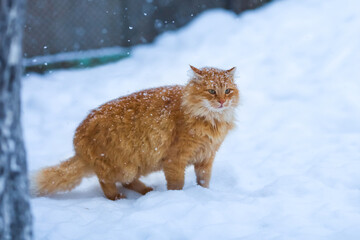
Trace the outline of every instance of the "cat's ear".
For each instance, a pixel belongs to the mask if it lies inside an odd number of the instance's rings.
[[[227,74],[233,77],[234,77],[235,71],[236,71],[236,67],[234,67],[230,69],[225,71]]]
[[[195,75],[196,76],[200,78],[204,77],[203,76],[203,72],[199,69],[197,69],[197,68],[192,66],[191,64],[190,67]]]

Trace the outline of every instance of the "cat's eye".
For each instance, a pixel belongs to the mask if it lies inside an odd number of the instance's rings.
[[[211,94],[216,94],[216,91],[212,89],[210,89],[207,91]]]
[[[230,89],[226,89],[225,92],[225,94],[228,94],[232,91]]]

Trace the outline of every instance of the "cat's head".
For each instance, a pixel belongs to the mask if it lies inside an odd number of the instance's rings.
[[[191,66],[191,78],[185,89],[184,99],[183,103],[190,113],[197,116],[201,116],[207,118],[214,118],[221,121],[232,121],[234,109],[239,103],[239,92],[234,80],[235,67],[228,70],[223,70],[209,67],[205,67],[200,69]]]

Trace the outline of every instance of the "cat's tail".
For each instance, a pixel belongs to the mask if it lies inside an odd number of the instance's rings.
[[[64,191],[69,191],[71,190],[81,183],[82,178],[93,174],[92,170],[82,161],[76,156],[74,156],[56,166],[48,167],[35,172],[30,175],[30,192],[32,196],[42,196]]]

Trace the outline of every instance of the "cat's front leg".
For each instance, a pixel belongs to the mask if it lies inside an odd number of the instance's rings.
[[[197,184],[203,187],[208,188],[210,183],[212,167],[213,163],[214,156],[210,157],[212,158],[206,160],[199,163],[195,163],[194,166],[195,171],[197,180]]]
[[[181,162],[177,159],[175,160],[174,158],[170,158],[164,161],[164,166],[163,168],[167,183],[167,189],[170,190],[180,190],[183,188],[184,184],[185,170],[186,164],[185,164]]]

